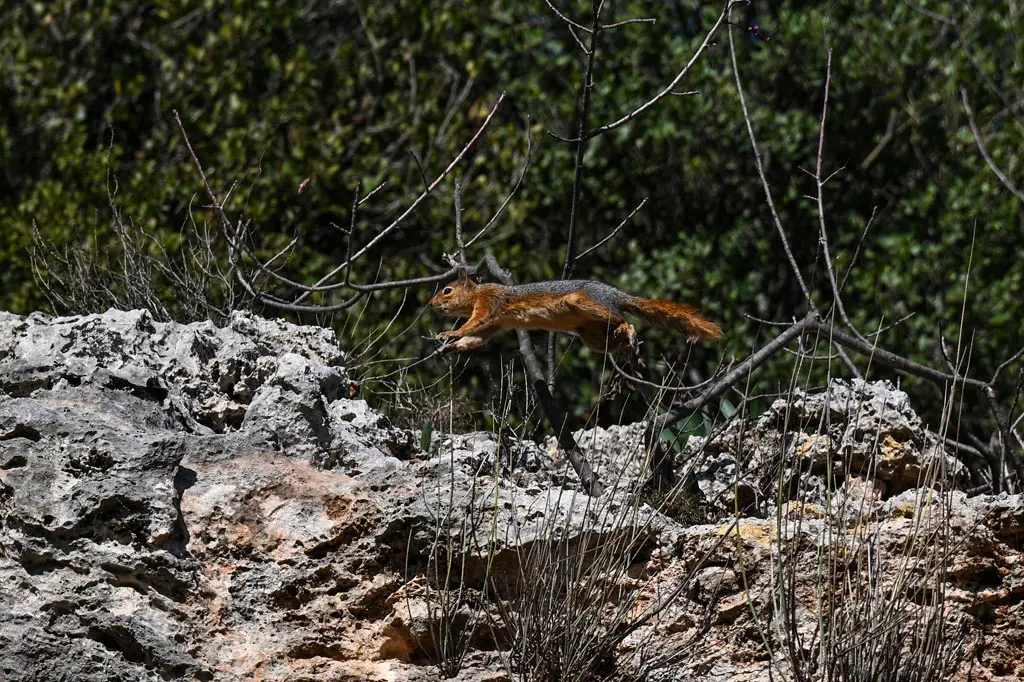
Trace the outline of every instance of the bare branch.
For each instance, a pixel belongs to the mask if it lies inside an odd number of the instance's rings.
[[[460,263],[465,264],[466,262],[465,245],[462,232],[462,211],[461,186],[459,178],[456,177],[454,184],[455,224],[455,235],[460,259]]]
[[[382,182],[375,188],[368,193],[362,198],[358,200],[357,206],[360,206],[366,202],[376,194],[376,193],[387,185],[387,181],[386,180]]]
[[[584,54],[589,54],[589,50],[586,46],[582,39],[576,34],[576,29],[569,25],[568,31]]]
[[[808,330],[817,318],[816,314],[809,311],[804,319],[792,325],[778,336],[727,373],[699,395],[653,420],[649,429],[649,434],[660,434],[669,423],[683,419],[698,411],[712,401],[720,397],[734,385],[747,377],[783,347]]]
[[[1024,480],[1024,459],[1020,454],[1024,447],[1015,431],[1016,422],[1011,425],[997,399],[996,392],[991,384],[956,373],[946,373],[908,359],[835,329],[833,324],[823,322],[816,313],[810,310],[802,320],[792,325],[698,395],[651,421],[646,434],[650,442],[670,424],[688,417],[716,400],[795,339],[805,334],[817,334],[834,345],[840,345],[871,358],[875,362],[900,372],[927,380],[943,388],[957,383],[980,392],[989,407],[998,426],[1002,460],[985,456],[992,470],[994,493],[1007,486],[1013,489],[1014,484],[1006,472],[1012,472],[1018,483]]]
[[[583,165],[587,143],[586,134],[590,109],[591,94],[594,84],[593,78],[595,57],[600,30],[600,9],[596,6],[593,21],[592,34],[589,51],[581,85],[577,126],[577,137],[574,161],[574,169],[569,221],[567,229],[567,245],[562,274],[562,280],[571,277],[577,245],[576,228],[578,217],[583,171]],[[549,357],[549,373],[551,370]]]
[[[861,163],[860,167],[863,171],[870,167],[894,137],[897,118],[897,112],[894,108],[890,115],[886,130],[882,137]]]
[[[587,33],[592,33],[591,29],[574,21],[564,14],[549,0],[545,0],[545,2],[552,11],[562,20],[569,25],[575,28],[583,31]]]
[[[731,19],[732,1],[726,11],[729,21],[727,32],[729,41],[731,61],[741,107],[754,154],[756,167],[776,229],[781,241],[792,271],[796,278],[807,303],[809,310],[819,317],[818,310],[794,256],[776,209],[764,169],[760,151],[753,128],[739,72]],[[861,373],[846,353],[840,349],[839,353],[842,361],[855,377],[860,378]]]
[[[553,138],[562,142],[569,143],[574,143],[578,142],[578,138],[569,138],[561,136],[556,133],[552,131],[548,130],[547,134]]]
[[[360,204],[361,182],[358,182],[354,193],[352,206],[350,210],[350,226],[346,236],[346,262],[351,262],[352,245],[356,230],[356,226],[358,210]],[[344,283],[347,288],[351,283],[351,267],[346,267]]]
[[[364,254],[400,225],[403,220],[448,176],[482,134],[487,127],[507,94],[503,91],[485,119],[474,135],[447,167],[403,213],[373,238],[350,258],[315,283],[314,287],[318,287],[336,275]],[[296,299],[296,304],[312,292],[306,291]]]
[[[425,192],[429,187],[429,182],[422,164],[414,149],[409,148],[408,153],[413,159],[420,176],[421,181],[423,184]]]
[[[979,150],[986,163],[995,174],[1003,185],[1008,190],[1021,201],[1024,202],[1024,193],[1018,188],[1013,183],[994,162],[986,148],[985,143],[975,122],[972,110],[969,103],[967,93],[965,88],[961,86],[961,93],[963,105],[968,118],[969,124]]]
[[[727,8],[722,13],[690,60],[668,85],[651,99],[616,121],[585,132],[586,137],[591,138],[616,128],[632,120],[653,106],[662,99],[671,94],[679,82],[686,76],[709,45],[731,10],[732,5],[742,0],[728,0]]]
[[[851,273],[861,248],[874,221],[877,211],[877,206],[872,208],[872,213],[858,241],[852,257],[839,287],[841,292],[845,288],[845,284]]]
[[[1019,359],[1024,355],[1024,346],[1015,353],[1002,362],[995,371],[989,383],[994,385],[1002,371],[1002,370]]]
[[[415,278],[388,281],[362,285],[349,282],[323,287],[311,287],[282,276],[278,273],[266,269],[260,261],[255,261],[256,267],[266,274],[285,285],[291,286],[308,294],[315,293],[323,293],[343,288],[364,293],[429,284],[435,284],[449,281],[457,275],[460,269],[466,269],[469,275],[473,275],[479,270],[479,265],[467,267],[463,264],[458,264],[439,274]],[[259,296],[266,300],[274,299],[276,307],[282,307],[277,303],[283,300],[264,293]],[[313,305],[300,310],[315,311],[323,307],[326,313],[326,308],[331,306],[317,306]],[[248,250],[247,255],[253,256]],[[286,308],[297,310],[299,308]]]
[[[827,51],[827,63],[822,112],[819,133],[819,142],[817,154],[816,168],[814,176],[817,190],[816,199],[819,221],[819,242],[822,248],[827,271],[833,294],[834,303],[844,324],[859,338],[864,340],[863,336],[850,321],[843,304],[831,256],[826,225],[823,195],[823,189],[828,179],[822,179],[824,147],[826,124],[831,78],[832,48]]]
[[[721,365],[711,377],[701,383],[690,386],[661,384],[649,381],[630,374],[618,365],[614,358],[614,354],[608,354],[607,359],[612,366],[615,372],[628,381],[662,391],[671,393],[684,392],[693,392],[715,381],[720,375]],[[670,369],[670,374],[675,371]]]
[[[898,326],[907,320],[915,316],[917,312],[910,312],[893,322],[887,325],[881,326],[875,331],[864,335],[867,338],[872,338],[880,335],[889,330]]]
[[[175,109],[173,113],[179,128],[182,133],[184,140],[209,196],[216,214],[220,221],[224,230],[229,232],[232,230],[231,223],[210,185],[200,162],[192,146],[181,120],[178,111]]]
[[[732,31],[730,24],[728,33],[733,70],[739,98],[749,137],[754,153],[755,163],[772,217],[777,232],[781,241],[792,272],[793,272],[810,309],[814,310],[815,306],[809,289],[797,264],[776,209],[764,170],[760,151],[752,125],[741,80],[739,76],[738,65]]]
[[[1009,441],[1012,431],[1010,424],[999,403],[995,389],[992,384],[965,376],[942,372],[864,342],[834,329],[829,329],[831,340],[859,353],[869,355],[873,359],[890,368],[928,380],[940,386],[952,385],[958,382],[962,385],[979,391],[987,404],[998,427],[997,435],[1001,440],[1002,452],[1019,481],[1024,481],[1024,459],[1020,455],[1020,451],[1012,452],[1008,450],[1014,446]],[[1006,462],[1001,462],[993,474],[994,478],[993,487],[995,492],[999,492]],[[827,329],[820,321],[815,321],[812,326],[818,329]]]
[[[575,260],[578,261],[602,246],[613,238],[633,217],[647,202],[648,198],[645,197],[620,223],[612,232],[599,242],[587,249],[582,253],[575,257]]]
[[[532,157],[532,136],[529,124],[529,119],[527,119],[527,143],[526,158],[523,169],[510,192],[489,221],[466,244],[467,247],[472,245],[480,237],[492,226],[503,213],[505,209],[518,190],[526,176],[530,166]]]
[[[323,282],[345,269],[390,231],[394,229],[453,169],[484,131],[505,97],[503,92],[476,133],[451,163],[402,215],[375,237],[356,254],[352,255],[350,241],[346,261],[329,275],[312,287],[292,280],[269,269],[269,264],[278,258],[288,247],[267,262],[262,262],[244,243],[241,238],[248,223],[232,228],[231,222],[209,183],[202,165],[192,146],[178,113],[174,112],[177,122],[195,165],[204,183],[229,245],[229,257],[237,279],[247,293],[256,299],[280,309],[296,312],[329,313],[346,309],[357,303],[364,295],[377,291],[445,282],[457,275],[460,268],[455,266],[443,273],[431,276],[362,285],[352,283],[347,269],[344,282],[322,287]],[[258,271],[273,279],[303,292],[295,301],[290,302],[268,293],[258,291],[252,282],[235,266],[240,253],[250,257]],[[331,305],[310,305],[301,303],[301,299],[313,293],[324,293],[341,288],[352,290],[354,294],[343,302]],[[358,186],[353,201],[349,239],[354,233],[358,206],[379,190],[382,184],[361,199]],[[483,266],[482,262],[466,269],[473,275]]]
[[[580,48],[584,53],[589,55],[590,51],[586,45],[576,32],[578,30],[583,31],[589,34],[593,32],[590,29],[574,21],[565,15],[549,0],[545,0],[546,4],[560,19],[566,23],[569,33]]]
[[[629,19],[606,25],[601,26],[601,30],[609,30],[628,25],[645,23],[656,24],[657,22],[656,18],[637,18],[635,19]]]

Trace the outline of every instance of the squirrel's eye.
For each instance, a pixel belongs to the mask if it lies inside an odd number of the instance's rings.
[[[453,288],[449,286],[450,287],[446,287],[443,291],[442,294],[446,296],[451,294],[453,292]]]

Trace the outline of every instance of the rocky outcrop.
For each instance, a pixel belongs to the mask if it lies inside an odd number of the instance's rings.
[[[578,433],[609,491],[596,500],[579,493],[576,477],[550,441],[538,444],[497,433],[423,435],[396,428],[358,397],[342,351],[330,332],[236,313],[225,327],[157,323],[143,310],[73,318],[0,315],[0,680],[8,681],[209,680],[480,680],[537,679],[559,667],[664,680],[758,679],[869,646],[867,632],[893,649],[927,627],[942,634],[939,653],[960,679],[1020,679],[1024,632],[1024,504],[1019,496],[968,496],[958,490],[958,463],[928,439],[904,394],[885,384],[832,384],[827,392],[778,403],[756,420],[734,421],[705,439],[691,438],[676,461],[677,495],[644,497],[649,471],[641,424]],[[866,603],[858,585],[872,585],[873,613],[852,608]],[[705,522],[694,526],[681,508],[699,508]],[[836,625],[821,636],[821,605]]]
[[[695,478],[706,502],[719,510],[741,509],[745,512],[768,516],[779,498],[825,504],[827,499],[835,510],[844,507],[831,498],[863,500],[867,496],[875,502],[921,486],[957,487],[966,481],[964,466],[939,446],[936,437],[928,433],[910,405],[908,395],[886,382],[874,382],[833,380],[825,392],[810,394],[797,390],[791,398],[777,400],[758,419],[729,421],[711,437],[690,438],[681,457],[682,469]],[[857,511],[849,521],[856,522]]]

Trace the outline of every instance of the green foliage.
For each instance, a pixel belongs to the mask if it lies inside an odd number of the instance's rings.
[[[572,184],[572,148],[544,131],[571,136],[584,59],[566,28],[542,2],[317,3],[193,1],[95,2],[7,3],[0,16],[0,307],[24,313],[45,305],[25,257],[34,225],[53,243],[101,248],[113,240],[109,177],[117,180],[116,206],[173,254],[194,219],[213,225],[204,191],[171,114],[178,109],[211,182],[232,215],[252,219],[260,254],[271,255],[298,235],[303,246],[286,263],[287,276],[311,282],[344,258],[346,240],[331,224],[347,225],[354,189],[388,185],[361,209],[356,239],[363,242],[392,219],[422,190],[422,174],[434,178],[467,141],[503,89],[508,103],[461,167],[467,233],[479,230],[503,201],[525,163],[528,130],[532,138],[532,166],[523,187],[483,244],[521,281],[557,276],[561,271]],[[813,179],[800,170],[815,168],[827,48],[835,50],[824,172],[842,169],[825,187],[826,216],[838,274],[845,274],[871,215],[876,215],[843,290],[848,312],[865,332],[913,313],[882,344],[940,366],[938,335],[957,338],[969,255],[973,256],[964,320],[975,372],[985,377],[1021,343],[1022,203],[1002,185],[979,154],[959,97],[964,86],[992,159],[1019,187],[1024,186],[1024,108],[1020,106],[1024,64],[1018,4],[887,0],[871,3],[810,3],[793,0],[738,7],[734,21],[742,75],[779,214],[819,306],[828,308],[831,298],[819,243]],[[650,202],[618,237],[576,267],[577,275],[600,277],[637,293],[698,303],[729,332],[725,346],[698,349],[691,360],[706,373],[721,354],[742,356],[767,332],[746,316],[788,321],[804,306],[775,232],[754,167],[723,33],[679,89],[700,94],[666,98],[645,115],[592,142],[587,152],[579,222],[581,250],[601,239],[645,196]],[[721,9],[720,3],[634,1],[608,4],[609,21],[654,15],[658,23],[628,25],[603,35],[596,62],[591,126],[613,121],[651,97],[689,60]],[[423,275],[453,247],[451,186],[448,182],[352,274],[355,281]],[[398,310],[397,330],[412,324],[410,333],[390,338],[387,356],[422,356],[441,321],[415,317],[431,292],[375,294],[360,315],[359,337],[382,331]],[[575,348],[562,363],[563,389],[581,411],[594,402],[598,385],[593,358]],[[460,385],[481,397],[497,353],[515,348],[511,335],[472,357]],[[644,331],[653,371],[677,358],[678,338]],[[590,2],[559,3],[568,14],[586,24]],[[780,367],[761,374],[768,383],[789,375]]]

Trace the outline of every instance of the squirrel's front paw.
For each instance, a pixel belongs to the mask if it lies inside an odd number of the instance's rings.
[[[435,351],[436,354],[446,354],[458,350],[458,341],[451,331],[441,332],[434,336],[434,340],[440,343]]]

